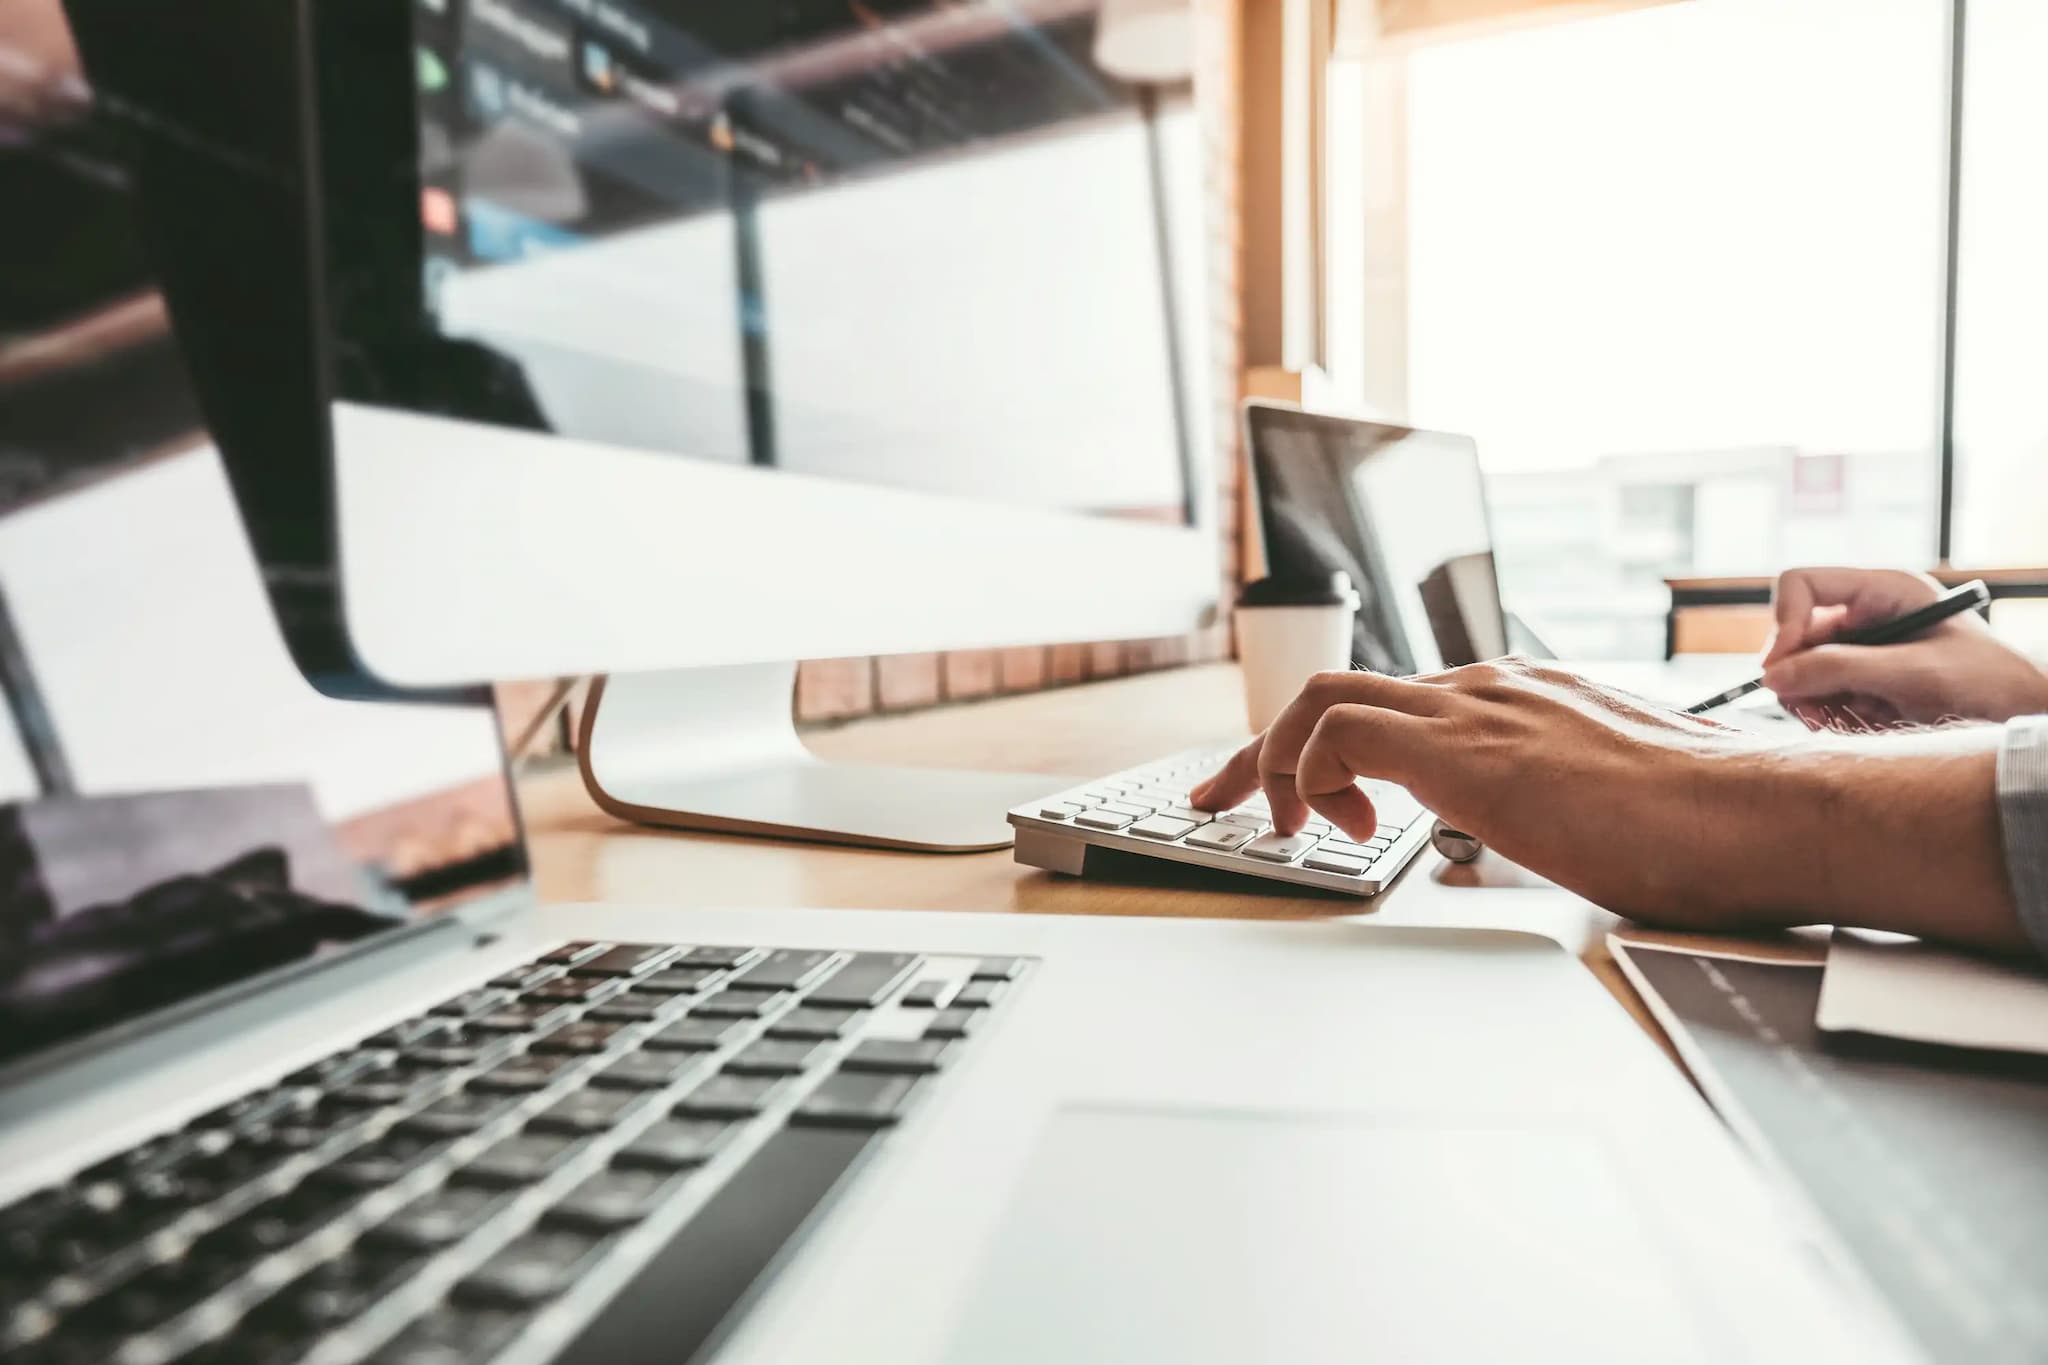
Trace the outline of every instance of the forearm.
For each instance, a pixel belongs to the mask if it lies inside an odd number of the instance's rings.
[[[2016,908],[2002,843],[1996,773],[2001,732],[1997,727],[1959,727],[1914,734],[1820,741],[1754,760],[1769,768],[1757,814],[1770,827],[1738,881],[1743,917],[1753,922],[1830,923],[1895,931],[1998,952],[2032,951]]]

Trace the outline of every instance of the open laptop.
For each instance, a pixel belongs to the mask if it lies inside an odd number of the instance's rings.
[[[54,450],[74,467],[0,516],[10,708],[4,779],[12,892],[0,918],[0,1357],[12,1362],[1070,1361],[1882,1359],[1892,1348],[1883,1314],[1820,1269],[1802,1222],[1752,1171],[1677,1072],[1579,965],[1547,939],[1494,932],[956,914],[536,905],[491,718],[473,707],[336,701],[307,687],[284,649],[215,453],[173,403],[151,454]],[[127,390],[114,364],[67,376],[107,400]]]

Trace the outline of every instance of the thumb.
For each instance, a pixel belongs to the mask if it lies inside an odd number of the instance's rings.
[[[1913,710],[1918,688],[1917,656],[1921,651],[1912,646],[1870,646],[1821,644],[1775,662],[1763,670],[1764,683],[1782,699],[1814,699],[1855,692],[1885,700],[1902,711]]]

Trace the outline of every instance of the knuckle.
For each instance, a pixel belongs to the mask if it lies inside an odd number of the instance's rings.
[[[1353,674],[1343,670],[1323,670],[1311,675],[1303,689],[1303,694],[1318,700],[1325,700],[1343,694],[1350,684]]]

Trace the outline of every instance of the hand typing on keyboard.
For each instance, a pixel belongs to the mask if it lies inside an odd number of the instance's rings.
[[[1789,747],[1606,688],[1562,669],[1508,659],[1405,680],[1361,672],[1318,674],[1269,728],[1188,793],[1192,807],[1226,810],[1263,789],[1276,832],[1298,831],[1317,814],[1353,836],[1375,825],[1371,800],[1355,781],[1366,776],[1399,782],[1430,810],[1488,847],[1614,911],[1654,923],[1710,928],[1825,923],[1864,925],[2011,949],[2024,943],[2002,870],[1994,789],[1997,731],[1954,729],[1905,737],[1867,736],[1804,741]]]

